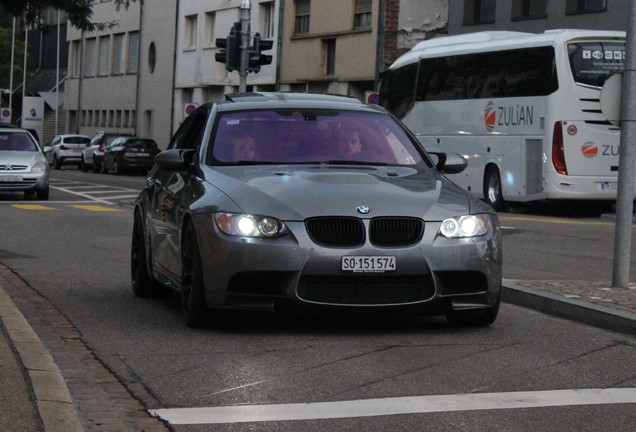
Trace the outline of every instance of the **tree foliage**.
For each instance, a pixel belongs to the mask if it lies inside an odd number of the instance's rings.
[[[67,12],[70,23],[79,29],[87,31],[102,30],[108,27],[112,27],[115,23],[96,23],[92,22],[93,13],[92,8],[93,0],[87,0],[0,0],[0,5],[6,12],[15,17],[21,16],[25,16],[28,22],[35,22],[38,17],[40,11],[50,7],[59,10]],[[142,4],[143,0],[114,0],[117,10],[123,7],[128,8],[131,3],[138,1]]]

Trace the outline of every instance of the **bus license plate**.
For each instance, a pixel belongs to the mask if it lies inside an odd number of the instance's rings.
[[[618,188],[618,184],[615,182],[602,182],[604,183],[599,183],[600,189],[600,190],[605,191],[616,191]]]
[[[341,260],[341,267],[342,271],[361,272],[381,272],[396,271],[396,256],[343,256]]]

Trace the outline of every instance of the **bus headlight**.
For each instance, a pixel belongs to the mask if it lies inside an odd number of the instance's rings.
[[[460,238],[475,237],[484,235],[488,232],[490,221],[489,216],[485,214],[480,214],[478,215],[467,215],[445,219],[442,223],[440,229],[440,234],[445,237],[450,238]]]

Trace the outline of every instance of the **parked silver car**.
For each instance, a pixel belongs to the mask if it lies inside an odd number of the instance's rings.
[[[454,324],[485,326],[497,318],[501,296],[502,250],[500,227],[495,211],[450,181],[440,171],[459,172],[467,165],[463,158],[457,166],[447,163],[443,153],[431,158],[407,129],[383,108],[363,104],[352,98],[319,95],[265,94],[226,95],[227,101],[203,104],[181,124],[166,150],[157,155],[147,183],[135,204],[131,257],[132,289],[137,296],[152,295],[160,284],[180,291],[186,324],[199,325],[211,312],[209,308],[274,308],[295,305],[344,309],[394,309],[443,314]]]
[[[31,134],[27,130],[16,128],[0,128],[0,192],[11,191],[23,191],[27,199],[37,195],[37,200],[49,200],[49,165],[41,149]]]
[[[45,154],[50,165],[57,169],[61,169],[63,164],[71,164],[80,165],[82,153],[87,147],[90,141],[90,137],[84,135],[68,134],[59,135],[54,138],[50,145],[45,147]]]

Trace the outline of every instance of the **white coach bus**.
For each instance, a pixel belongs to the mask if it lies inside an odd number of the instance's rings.
[[[380,103],[405,123],[425,147],[446,150],[462,155],[469,161],[466,170],[452,177],[453,181],[486,201],[497,210],[503,210],[505,201],[525,201],[567,199],[612,201],[616,199],[620,128],[607,121],[601,110],[600,99],[601,88],[608,77],[623,71],[625,59],[625,33],[616,31],[551,30],[541,34],[498,31],[443,37],[422,42],[396,60],[382,76],[380,91]]]

